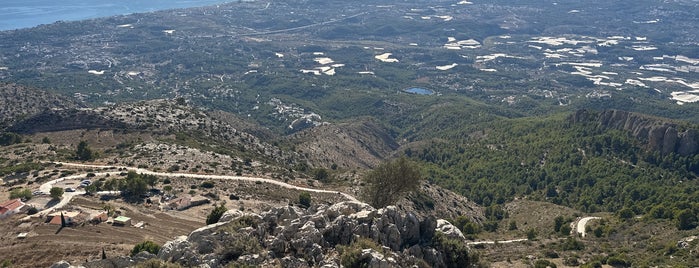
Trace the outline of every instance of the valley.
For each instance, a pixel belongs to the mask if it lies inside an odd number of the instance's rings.
[[[178,9],[51,24],[0,33],[0,201],[20,200],[26,204],[18,213],[1,218],[0,262],[17,267],[49,266],[62,260],[87,267],[159,266],[260,267],[617,267],[691,267],[699,265],[699,242],[695,239],[699,218],[699,38],[697,1],[511,1],[331,1],[297,0],[278,2],[252,0],[198,8]],[[147,239],[162,247],[159,252],[129,253]],[[388,183],[375,191],[377,173]],[[105,220],[93,221],[92,214],[105,212]],[[61,211],[73,224],[58,222]],[[395,169],[394,160],[410,166]],[[393,190],[408,185],[406,193]]]

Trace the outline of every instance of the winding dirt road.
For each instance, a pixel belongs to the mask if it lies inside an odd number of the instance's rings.
[[[87,168],[110,169],[119,169],[123,171],[95,173],[97,175],[118,174],[125,170],[133,171],[137,173],[166,177],[201,178],[199,179],[231,180],[267,183],[290,189],[319,193],[339,194],[351,201],[360,202],[357,198],[349,194],[337,191],[326,190],[310,188],[293,185],[283,182],[266,178],[223,175],[192,174],[186,173],[156,172],[141,168],[136,168],[121,166],[95,165],[61,162],[52,162],[66,166]],[[64,178],[58,180],[66,179],[85,178],[85,174],[75,175]],[[40,190],[44,191],[44,184]],[[49,191],[52,186],[48,186]]]
[[[581,218],[577,223],[576,232],[580,234],[583,239],[586,235],[585,228],[587,223],[591,220],[602,219],[599,217],[583,217],[585,218]]]

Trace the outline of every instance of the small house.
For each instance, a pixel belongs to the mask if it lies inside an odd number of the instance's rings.
[[[108,220],[108,215],[106,211],[101,211],[90,215],[90,222],[93,223],[99,223],[104,222]]]
[[[19,199],[14,199],[10,200],[0,203],[0,219],[7,217],[20,212],[20,211],[25,205],[25,203],[21,201],[21,199],[17,198]]]
[[[56,225],[62,225],[61,214],[62,214],[65,221],[66,225],[70,225],[76,222],[76,217],[81,213],[76,211],[74,212],[56,212],[52,213],[47,216],[49,224]]]
[[[119,216],[115,218],[114,217],[114,221],[113,225],[124,226],[130,226],[131,224],[131,218],[123,216]]]
[[[184,210],[190,207],[191,205],[191,197],[187,196],[183,197],[177,198],[173,200],[168,204],[168,208],[172,210]]]

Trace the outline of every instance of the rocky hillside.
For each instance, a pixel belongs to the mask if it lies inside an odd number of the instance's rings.
[[[307,153],[311,162],[324,167],[329,167],[335,164],[340,167],[349,168],[368,168],[374,166],[391,155],[399,146],[395,140],[395,134],[375,120],[367,119],[362,119],[349,123],[327,124],[297,132],[288,138],[289,142],[293,144],[298,152]]]
[[[142,253],[132,258],[109,259],[86,264],[85,267],[124,267],[151,258],[155,258],[189,267],[227,267],[234,265],[272,267],[389,267],[474,267],[478,262],[477,257],[468,252],[462,233],[447,221],[430,217],[420,217],[409,211],[402,211],[393,206],[377,210],[363,203],[353,202],[343,202],[328,206],[323,205],[306,209],[289,206],[276,208],[260,214],[255,214],[238,211],[228,211],[219,222],[196,230],[187,236],[182,236],[165,244],[157,255]],[[53,266],[60,267],[69,265],[63,262]]]
[[[15,122],[17,119],[31,116],[47,110],[56,109],[63,109],[79,107],[79,104],[65,97],[23,86],[12,84],[0,83],[0,130]]]
[[[607,110],[600,112],[595,112],[587,110],[580,110],[572,115],[571,120],[574,123],[587,122],[596,122],[600,128],[607,129],[614,129],[626,131],[631,135],[645,144],[647,149],[653,151],[657,151],[664,155],[675,153],[684,156],[691,156],[699,153],[699,133],[696,127],[688,127],[687,124],[682,125],[668,120],[631,112],[616,110]]]

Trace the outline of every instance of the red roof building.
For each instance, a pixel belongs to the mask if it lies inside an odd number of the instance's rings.
[[[14,200],[10,200],[0,203],[0,218],[3,218],[19,212],[26,205],[19,199],[12,199]]]

